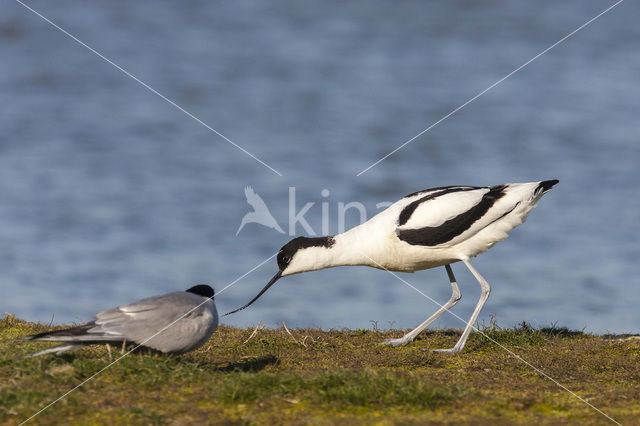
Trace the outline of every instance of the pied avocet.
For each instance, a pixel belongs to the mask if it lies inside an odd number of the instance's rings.
[[[450,264],[461,260],[480,283],[481,295],[472,315],[456,345],[450,349],[438,349],[442,352],[456,353],[462,350],[482,308],[490,293],[490,285],[471,264],[469,259],[487,250],[496,243],[506,238],[509,231],[521,224],[540,198],[556,184],[558,179],[537,182],[513,183],[487,187],[461,186],[439,187],[416,192],[403,198],[366,222],[338,235],[315,238],[297,237],[282,247],[277,257],[279,271],[258,294],[246,305],[225,315],[247,308],[281,277],[299,273],[338,266],[361,265],[390,271],[411,272],[445,265],[452,289],[451,298],[437,311],[424,322],[401,338],[387,340],[383,343],[397,346],[409,343],[425,328],[458,302],[461,295]]]

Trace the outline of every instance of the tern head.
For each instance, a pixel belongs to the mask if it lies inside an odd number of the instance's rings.
[[[298,237],[290,241],[281,248],[277,256],[278,271],[266,285],[252,300],[242,307],[228,313],[224,316],[237,312],[246,308],[258,299],[263,294],[279,279],[284,276],[291,275],[303,272],[323,269],[329,266],[327,252],[335,244],[335,240],[332,236],[314,238],[302,237]]]
[[[203,297],[213,299],[215,294],[214,289],[213,289],[208,285],[201,284],[190,288],[185,291],[191,293],[192,293]]]

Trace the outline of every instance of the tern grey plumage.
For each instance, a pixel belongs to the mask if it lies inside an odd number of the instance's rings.
[[[19,340],[63,342],[61,345],[34,353],[28,356],[36,356],[52,353],[61,353],[77,349],[90,344],[106,344],[129,343],[141,345],[165,353],[183,353],[198,348],[206,342],[218,326],[218,315],[214,300],[214,291],[209,285],[197,285],[185,291],[175,292],[143,299],[133,303],[102,311],[95,315],[95,319],[89,323],[75,327],[25,337]]]

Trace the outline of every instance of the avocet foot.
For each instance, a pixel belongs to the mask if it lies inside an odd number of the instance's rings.
[[[463,348],[461,347],[455,347],[448,349],[430,349],[431,351],[436,352],[449,354],[453,354],[461,352]]]
[[[387,339],[380,343],[378,344],[381,345],[389,345],[394,347],[403,346],[411,342],[412,342],[413,339],[401,338],[398,338],[394,339]]]
[[[452,270],[448,263],[445,267],[449,278],[452,291],[452,295],[445,305],[441,306],[437,311],[421,324],[409,333],[405,334],[402,338],[388,339],[380,343],[380,345],[390,345],[394,347],[403,346],[411,342],[428,326],[445,312],[455,305],[461,299],[461,294]]]

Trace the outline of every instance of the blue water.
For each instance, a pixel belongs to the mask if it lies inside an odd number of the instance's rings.
[[[296,187],[296,209],[314,201],[305,218],[316,232],[321,231],[324,202],[330,232],[338,232],[338,203],[361,202],[371,217],[378,202],[391,201],[422,188],[455,184],[483,185],[556,178],[561,181],[511,237],[476,259],[474,264],[494,287],[480,320],[512,326],[523,320],[542,327],[552,323],[593,332],[639,332],[640,279],[637,270],[640,229],[640,54],[639,3],[625,2],[361,176],[355,175],[606,8],[610,3],[600,1],[578,2],[393,2],[364,0],[348,2],[28,2],[31,6],[280,172],[274,173],[27,10],[11,0],[0,3],[0,310],[31,320],[57,323],[88,320],[96,311],[143,297],[209,282],[220,290],[276,252],[290,237],[257,224],[247,224],[236,237],[242,216],[250,211],[243,188],[250,185],[263,198],[281,227],[288,231],[289,187]],[[414,327],[438,307],[386,272],[364,268],[338,268],[284,278],[251,308],[223,320],[230,325],[251,326],[261,320],[269,326],[370,327]],[[225,312],[246,303],[277,270],[273,259],[217,296],[218,309]],[[442,304],[450,296],[446,273],[442,268],[399,276]],[[462,265],[454,265],[464,297],[453,312],[468,319],[479,294],[478,284]],[[461,328],[464,323],[447,313],[436,326]],[[357,211],[349,210],[347,226],[358,223]]]

